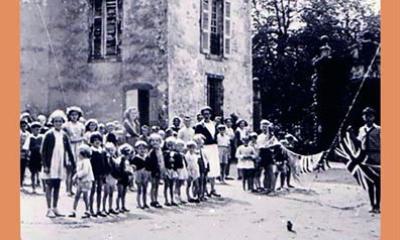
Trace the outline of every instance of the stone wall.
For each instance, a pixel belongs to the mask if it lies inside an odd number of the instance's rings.
[[[252,70],[251,66],[252,62],[251,53],[251,32],[250,3],[247,1],[231,1],[232,7],[231,19],[232,23],[232,51],[230,57],[220,61],[210,60],[200,53],[200,32],[199,28],[200,18],[200,0],[196,1],[177,0],[169,2],[168,11],[168,47],[169,79],[168,79],[170,91],[169,112],[170,118],[175,115],[180,115],[187,114],[194,116],[202,106],[206,105],[207,101],[206,84],[206,74],[224,75],[223,85],[224,87],[224,114],[226,116],[233,112],[246,119],[251,120],[253,108]]]
[[[149,1],[145,0],[123,1],[123,15],[122,38],[122,62],[103,62],[89,63],[89,17],[90,5],[88,0],[71,1],[63,0],[52,0],[39,5],[36,1],[21,1],[21,110],[28,109],[34,112],[41,112],[48,113],[56,108],[64,108],[70,105],[80,105],[85,111],[87,117],[95,117],[103,121],[115,119],[120,120],[124,109],[124,91],[141,84],[153,85],[151,92],[151,114],[150,119],[153,123],[158,122],[163,104],[168,100],[166,94],[167,90],[166,25],[166,0]],[[45,30],[46,24],[52,44],[49,43],[49,38]]]

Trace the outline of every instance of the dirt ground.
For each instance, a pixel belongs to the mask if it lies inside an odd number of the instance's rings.
[[[76,239],[95,240],[142,239],[161,240],[170,239],[211,240],[262,239],[275,240],[297,239],[304,240],[335,240],[339,239],[350,240],[368,240],[379,239],[380,233],[380,216],[368,213],[369,208],[367,193],[360,187],[356,185],[352,177],[340,164],[325,172],[317,174],[302,175],[301,182],[295,182],[296,189],[282,190],[275,196],[248,193],[243,191],[239,181],[229,181],[227,185],[218,185],[217,190],[224,196],[220,199],[213,198],[206,202],[197,205],[193,204],[170,208],[142,210],[135,208],[136,204],[135,199],[136,193],[130,192],[127,197],[127,204],[131,211],[127,214],[98,219],[64,218],[49,219],[45,217],[46,209],[45,199],[43,195],[33,195],[29,193],[29,186],[21,194],[21,239],[25,240],[48,239]],[[72,207],[72,198],[68,197],[63,193],[60,197],[60,210],[68,214]],[[296,233],[288,232],[285,226],[288,220],[292,222]],[[78,214],[83,214],[83,202],[81,202]]]

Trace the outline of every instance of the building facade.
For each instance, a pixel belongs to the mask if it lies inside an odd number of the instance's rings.
[[[228,115],[233,113],[250,120],[252,116],[253,102],[251,47],[251,18],[250,13],[251,3],[247,0],[79,0],[74,1],[60,0],[21,0],[21,110],[29,110],[34,113],[48,113],[57,108],[64,108],[70,105],[80,105],[88,117],[95,117],[102,121],[119,120],[127,107],[135,106],[139,109],[142,123],[168,125],[167,121],[176,115],[188,115],[194,117],[200,108],[205,105],[210,105],[218,115]]]

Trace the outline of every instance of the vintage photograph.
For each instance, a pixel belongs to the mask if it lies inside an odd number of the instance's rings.
[[[381,33],[380,0],[20,0],[20,213],[21,239],[83,239],[87,240],[162,239],[221,240],[225,239],[374,240],[380,239],[381,183],[380,139]]]

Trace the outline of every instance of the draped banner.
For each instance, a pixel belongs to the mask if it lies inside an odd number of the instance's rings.
[[[369,190],[370,185],[378,183],[380,180],[380,166],[376,165],[366,164],[367,156],[364,151],[362,151],[361,147],[355,145],[351,138],[349,133],[346,133],[346,137],[341,140],[338,147],[335,149],[335,153],[339,156],[346,160],[346,167],[349,172],[354,176],[358,184],[363,187],[364,190]]]

